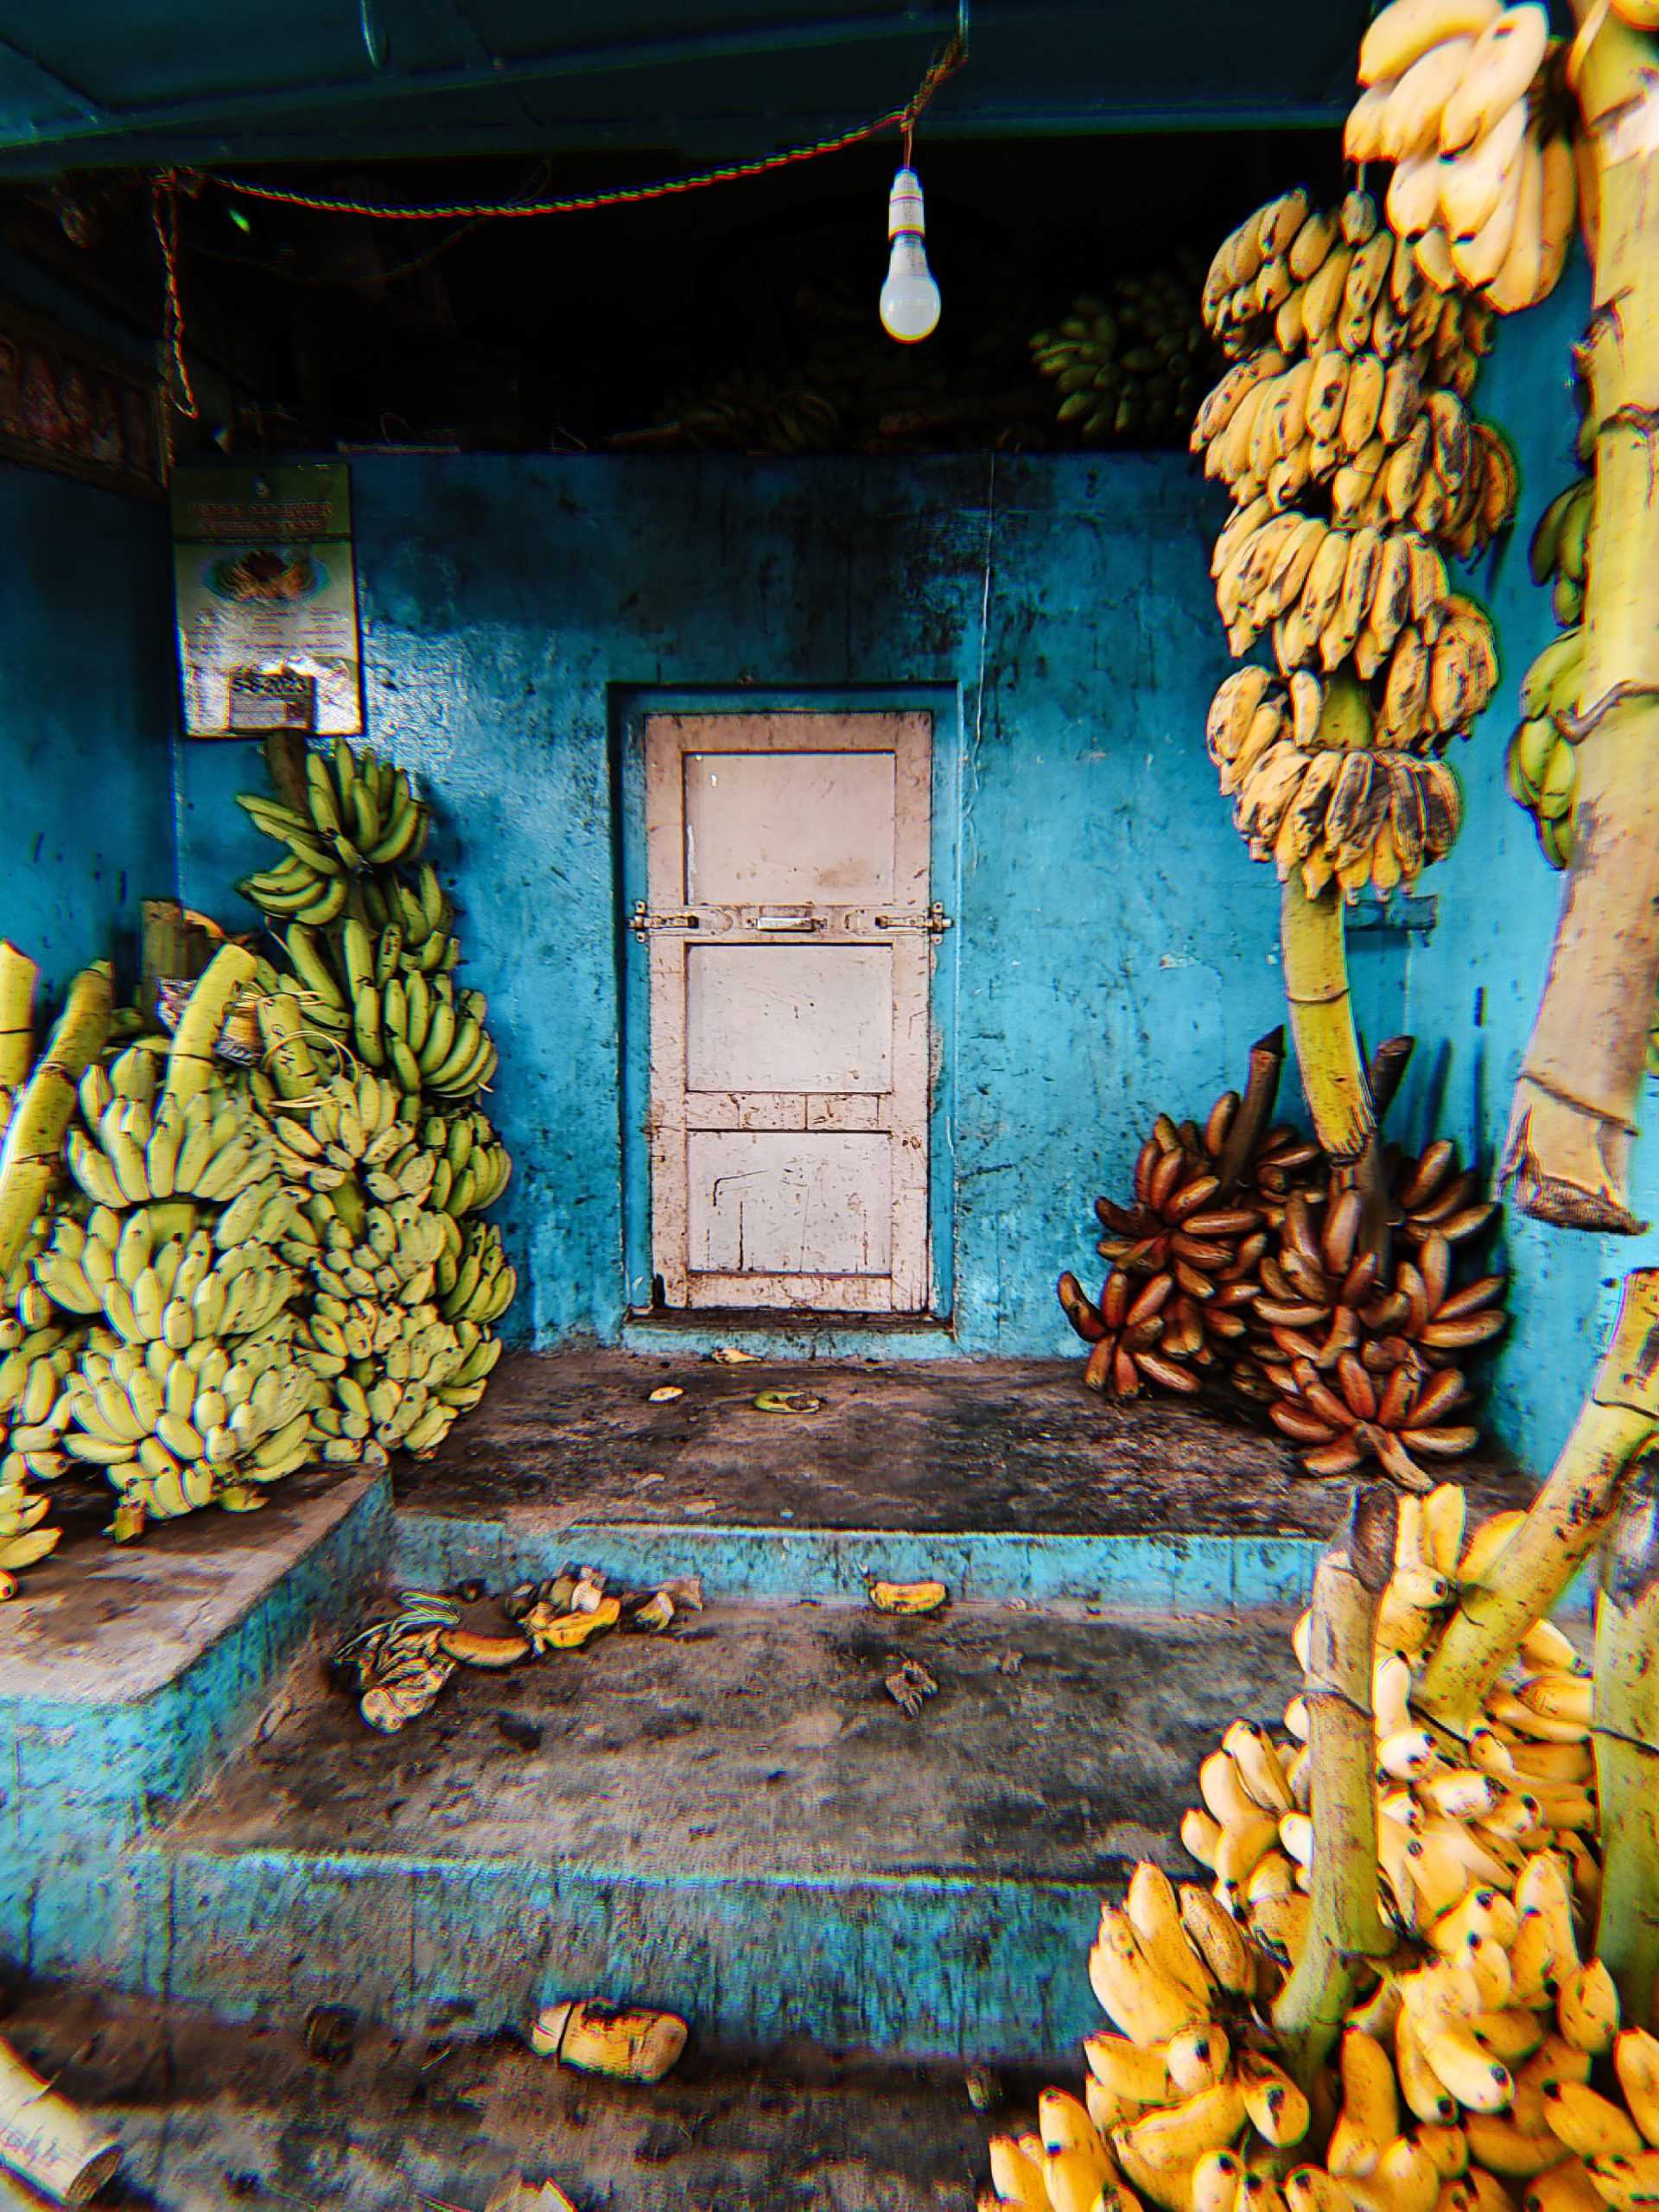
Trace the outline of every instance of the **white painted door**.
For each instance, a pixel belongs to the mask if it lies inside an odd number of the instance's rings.
[[[651,1109],[653,1265],[670,1306],[918,1313],[927,1299],[928,992],[932,932],[928,890],[931,719],[923,714],[654,715],[645,721],[648,906],[637,922],[651,944]]]

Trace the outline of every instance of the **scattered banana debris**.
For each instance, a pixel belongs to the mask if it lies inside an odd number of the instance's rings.
[[[905,1660],[893,1673],[886,1678],[885,1688],[908,1718],[918,1718],[924,1702],[938,1694],[938,1684],[925,1668],[914,1660]]]
[[[22,2062],[7,2044],[0,2041],[0,2164],[53,2202],[82,2204],[98,2194],[114,2176],[120,2163],[120,2146]]]
[[[649,1395],[647,1402],[653,1404],[661,1404],[673,1402],[684,1395],[683,1386],[672,1385],[664,1385],[653,1389]]]
[[[650,2008],[614,2005],[590,1999],[561,2001],[541,2011],[531,2030],[531,2044],[537,2054],[576,2069],[648,2083],[661,2080],[681,2057],[690,2030],[684,2019],[670,2012]]]
[[[726,1365],[758,1363],[757,1356],[734,1345],[721,1345],[715,1348],[710,1356],[715,1363]]]
[[[946,1586],[940,1580],[928,1580],[906,1583],[877,1580],[869,1585],[868,1595],[871,1605],[880,1612],[919,1617],[938,1613],[948,1603],[949,1594]]]
[[[480,1627],[468,1617],[486,1602],[480,1586],[471,1583],[454,1592],[398,1592],[392,1613],[355,1633],[337,1648],[330,1665],[336,1680],[357,1697],[364,1720],[380,1733],[393,1734],[430,1709],[459,1666],[498,1672],[555,1651],[580,1649],[593,1638],[617,1627],[628,1633],[663,1634],[683,1612],[701,1611],[703,1601],[699,1578],[677,1578],[650,1590],[610,1590],[602,1570],[569,1566],[552,1579],[521,1584],[494,1605],[495,1623]]]
[[[821,1398],[802,1391],[771,1389],[758,1393],[753,1402],[755,1409],[766,1413],[789,1414],[805,1414],[820,1410],[825,1402]]]

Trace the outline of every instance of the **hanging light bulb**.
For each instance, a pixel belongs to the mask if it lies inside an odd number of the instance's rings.
[[[897,172],[889,196],[888,234],[893,245],[888,270],[880,297],[880,321],[890,335],[900,342],[913,343],[927,337],[938,324],[941,308],[940,293],[928,267],[925,248],[925,218],[922,190],[916,172],[906,164]]]

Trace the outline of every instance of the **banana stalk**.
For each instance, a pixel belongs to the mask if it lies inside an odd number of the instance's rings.
[[[1426,1713],[1456,1734],[1465,1734],[1529,1627],[1547,1614],[1594,1548],[1631,1462],[1659,1426],[1659,1270],[1642,1270],[1627,1276],[1618,1318],[1592,1389],[1561,1452],[1523,1522],[1473,1585],[1467,1585],[1423,1675],[1414,1701]]]
[[[1250,1049],[1246,1090],[1232,1121],[1215,1170],[1220,1180],[1220,1195],[1230,1192],[1250,1161],[1270,1122],[1279,1091],[1285,1054],[1285,1034],[1282,1025],[1256,1040]]]
[[[257,1017],[265,1047],[265,1057],[279,1094],[287,1100],[312,1096],[318,1087],[318,1071],[303,1034],[298,1007],[290,996],[280,995],[264,998],[258,1004]]]
[[[33,1058],[33,1007],[38,973],[37,964],[9,943],[0,943],[0,1088],[16,1090],[27,1081]]]
[[[1605,1548],[1595,1638],[1594,1739],[1602,1834],[1602,1885],[1595,1949],[1618,1986],[1621,2015],[1626,2025],[1653,2026],[1659,1980],[1659,1464],[1645,1457],[1632,1476]]]
[[[1319,1142],[1338,1163],[1357,1162],[1376,1135],[1376,1112],[1356,1030],[1346,964],[1341,891],[1333,883],[1312,899],[1306,895],[1299,872],[1293,870],[1282,890],[1281,944],[1285,985],[1298,1065]]]
[[[168,1058],[164,1095],[181,1099],[208,1088],[215,1072],[215,1048],[232,1003],[258,967],[255,956],[239,944],[229,943],[222,945],[193,988],[179,1021]]]
[[[104,1045],[113,1008],[112,969],[102,961],[80,972],[71,987],[64,1009],[11,1119],[0,1154],[0,1275],[9,1273],[60,1171],[65,1135],[76,1108],[78,1080]]]
[[[1546,984],[1516,1090],[1501,1173],[1525,1211],[1557,1225],[1632,1234],[1641,1227],[1629,1207],[1629,1167],[1659,966],[1659,629],[1651,582],[1659,567],[1659,475],[1654,454],[1659,428],[1659,149],[1630,123],[1645,114],[1655,43],[1589,0],[1573,0],[1576,16],[1605,16],[1585,54],[1578,87],[1585,144],[1592,163],[1601,211],[1595,249],[1595,309],[1580,356],[1597,426],[1594,508],[1590,537],[1573,848]]]
[[[1388,1956],[1394,1946],[1378,1907],[1375,1727],[1372,1699],[1375,1618],[1378,1602],[1393,1569],[1396,1505],[1390,1488],[1379,1483],[1357,1493],[1344,1539],[1323,1558],[1314,1579],[1309,1662],[1303,1691],[1308,1713],[1313,1844],[1310,1919],[1293,1974],[1274,2002],[1273,2024],[1288,2069],[1310,2094],[1353,2000],[1359,1961]]]

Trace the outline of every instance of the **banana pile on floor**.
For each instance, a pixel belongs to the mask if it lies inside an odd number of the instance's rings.
[[[1206,743],[1253,855],[1273,861],[1281,881],[1299,868],[1310,899],[1335,880],[1351,898],[1369,884],[1386,895],[1449,850],[1461,823],[1461,787],[1440,754],[1488,704],[1498,671],[1491,624],[1473,600],[1451,588],[1445,556],[1471,557],[1510,519],[1517,486],[1515,462],[1501,434],[1472,414],[1467,399],[1491,335],[1491,311],[1455,277],[1441,286],[1408,243],[1381,225],[1374,200],[1356,189],[1333,212],[1315,208],[1300,188],[1268,203],[1223,242],[1206,279],[1202,305],[1210,328],[1235,363],[1202,403],[1189,441],[1234,502],[1211,556],[1217,604],[1235,658],[1270,640],[1273,663],[1249,663],[1222,683],[1207,721]]]
[[[1199,269],[1183,254],[1173,269],[1118,279],[1109,299],[1080,295],[1056,327],[1038,332],[1030,343],[1038,372],[1054,381],[1059,396],[1056,418],[1090,444],[1185,436],[1215,362],[1215,347],[1204,326],[1198,302]]]
[[[168,1084],[175,1066],[162,1040],[146,1039],[88,1069],[80,1079],[77,1122],[67,1136],[67,1166],[82,1200],[57,1209],[49,1240],[33,1262],[35,1284],[60,1309],[88,1325],[75,1367],[64,1382],[62,1448],[73,1459],[101,1469],[118,1494],[116,1530],[124,1536],[216,1501],[233,1510],[257,1503],[262,1488],[315,1458],[310,1415],[320,1395],[313,1377],[293,1362],[290,1303],[298,1280],[276,1249],[296,1220],[296,1197],[281,1180],[270,1135],[245,1085],[218,1082],[182,1094]]]
[[[295,1318],[300,1361],[327,1395],[313,1416],[327,1464],[380,1465],[392,1449],[433,1450],[459,1413],[478,1403],[502,1346],[493,1330],[517,1291],[498,1229],[478,1218],[505,1190],[512,1163],[478,1101],[499,1064],[483,994],[454,986],[461,956],[453,910],[423,850],[430,817],[403,772],[338,740],[330,753],[308,753],[306,825],[279,802],[247,794],[241,802],[255,823],[290,847],[282,868],[251,876],[241,887],[280,929],[284,960],[264,963],[257,982],[297,1018],[298,1039],[272,1045],[270,1077],[256,1081],[283,1176],[302,1198],[281,1251],[299,1278]],[[267,1035],[282,1039],[289,1027],[267,1008]],[[324,856],[334,869],[318,890],[315,872]]]
[[[1535,0],[1505,9],[1497,0],[1395,0],[1369,25],[1360,47],[1358,76],[1363,89],[1344,127],[1344,155],[1352,163],[1392,162],[1385,206],[1389,226],[1411,246],[1420,269],[1443,291],[1461,283],[1504,315],[1522,311],[1548,296],[1564,264],[1577,206],[1576,167],[1571,139],[1550,120],[1567,112],[1560,98],[1565,47],[1551,36],[1548,10]]]
[[[1122,1401],[1148,1389],[1257,1404],[1300,1450],[1306,1474],[1342,1475],[1373,1460],[1408,1489],[1424,1490],[1431,1480],[1419,1462],[1463,1455],[1479,1440],[1467,1412],[1473,1389],[1459,1363],[1503,1332],[1505,1276],[1457,1264],[1498,1218],[1476,1170],[1462,1170],[1455,1143],[1439,1139],[1419,1155],[1389,1148],[1389,1233],[1380,1248],[1362,1238],[1362,1200],[1314,1141],[1270,1119],[1283,1060],[1281,1032],[1253,1048],[1249,1089],[1223,1093],[1201,1125],[1160,1116],[1135,1159],[1130,1204],[1096,1199],[1107,1278],[1096,1301],[1069,1272],[1058,1283],[1061,1308],[1090,1351],[1083,1377],[1087,1386]],[[1374,1055],[1370,1079],[1379,1116],[1385,1113],[1408,1067],[1412,1039],[1389,1039]]]
[[[1400,1505],[1393,1577],[1380,1604],[1374,1643],[1379,1899],[1396,1948],[1372,1967],[1310,2098],[1276,2061],[1269,2010],[1307,1935],[1313,1830],[1306,1704],[1293,1700],[1281,1736],[1241,1719],[1199,1769],[1203,1803],[1185,1816],[1182,1843],[1215,1879],[1175,1885],[1150,1863],[1137,1867],[1123,1907],[1105,1906],[1088,1972],[1109,2027],[1084,2039],[1085,2093],[1046,2092],[1036,2133],[991,2141],[992,2187],[979,2204],[1043,2212],[1630,2212],[1659,2196],[1659,2040],[1637,2024],[1622,2027],[1612,1978],[1586,1950],[1599,1896],[1598,1810],[1589,1726],[1593,1686],[1570,1643],[1547,1621],[1534,1626],[1465,1744],[1421,1723],[1412,1711],[1412,1687],[1457,1595],[1487,1573],[1522,1516],[1505,1513],[1466,1533],[1464,1492],[1447,1485]],[[1306,1666],[1307,1617],[1294,1638]]]
[[[515,1286],[496,1228],[463,1217],[492,1204],[506,1183],[509,1162],[480,1114],[409,1120],[407,1096],[389,1079],[369,1071],[320,1084],[302,1098],[271,1102],[276,1161],[288,1183],[303,1192],[279,1248],[305,1287],[296,1313],[296,1360],[326,1385],[328,1401],[314,1414],[324,1463],[384,1465],[392,1449],[433,1450],[460,1413],[478,1403],[503,1347],[488,1332],[510,1303]]]

